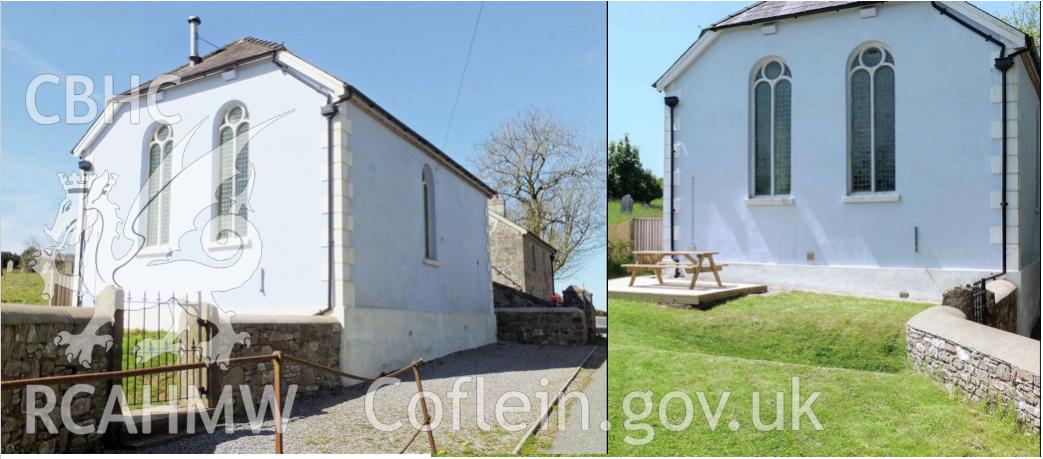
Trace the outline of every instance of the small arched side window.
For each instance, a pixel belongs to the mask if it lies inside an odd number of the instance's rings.
[[[754,181],[753,192],[754,196],[769,195],[787,195],[791,193],[790,178],[790,168],[791,82],[791,73],[785,63],[777,59],[772,59],[762,64],[757,70],[752,81],[753,103],[753,171]]]
[[[147,159],[146,180],[148,193],[146,229],[146,246],[158,246],[169,242],[170,194],[170,182],[172,170],[173,130],[169,125],[159,124],[151,130],[147,151]]]
[[[223,239],[233,232],[243,238],[247,237],[245,221],[248,219],[247,188],[250,173],[249,148],[249,123],[247,110],[241,105],[235,105],[224,112],[218,131],[219,146],[217,163],[218,185],[216,194],[218,226],[216,234],[217,239]]]
[[[889,51],[878,45],[868,45],[855,52],[848,66],[849,98],[849,160],[850,192],[890,192],[896,190],[895,171],[895,80],[894,59]]]
[[[423,165],[422,176],[423,223],[424,237],[424,259],[432,261],[437,260],[435,221],[435,192],[432,169],[427,165]]]

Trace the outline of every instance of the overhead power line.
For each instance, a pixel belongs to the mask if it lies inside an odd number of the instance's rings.
[[[462,88],[468,67],[475,39],[485,2],[483,0],[480,4],[478,13],[476,17],[472,34],[465,59],[464,67],[459,80],[458,85],[451,112],[444,137],[442,147],[445,149],[454,119]]]

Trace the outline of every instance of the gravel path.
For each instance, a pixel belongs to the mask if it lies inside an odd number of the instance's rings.
[[[442,407],[441,423],[433,430],[438,449],[453,454],[508,453],[522,437],[529,425],[537,420],[542,409],[540,397],[549,398],[590,351],[591,347],[562,347],[498,343],[456,353],[428,363],[421,368],[424,389],[438,396]],[[398,385],[381,388],[374,397],[377,418],[384,423],[403,422],[404,428],[393,432],[380,432],[368,422],[365,410],[365,387],[353,387],[328,393],[307,395],[295,401],[284,435],[284,452],[292,453],[396,453],[414,432],[409,423],[407,403],[417,393],[411,377]],[[237,422],[231,435],[220,428],[215,433],[189,436],[159,446],[133,451],[147,453],[272,453],[274,446],[274,423],[266,421],[258,433],[251,432],[247,423]],[[527,411],[502,415],[505,421],[518,424],[516,431],[508,431],[498,425],[494,409],[501,395],[514,390],[530,399],[531,405]],[[447,396],[458,379],[468,376],[476,378],[460,383],[459,389],[467,395],[458,401],[459,409],[454,409],[454,401]],[[424,433],[420,434],[408,452],[430,453]],[[477,407],[479,399],[484,406],[484,419],[491,428],[486,430],[478,426]],[[522,402],[513,397],[504,406],[521,408]],[[437,418],[436,402],[429,402],[433,418]],[[480,379],[484,387],[480,394],[475,379]],[[460,430],[453,430],[455,412]]]

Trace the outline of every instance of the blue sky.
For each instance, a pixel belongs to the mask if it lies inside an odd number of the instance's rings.
[[[663,96],[650,86],[697,38],[702,29],[753,2],[610,2],[608,7],[609,15],[609,73],[608,77],[609,103],[608,138],[612,140],[621,139],[625,133],[629,133],[631,142],[639,147],[643,165],[662,177],[663,146]],[[1005,15],[1019,2],[971,2],[980,8],[998,17]]]
[[[187,58],[187,16],[202,17],[201,37],[220,46],[246,35],[283,43],[300,57],[354,85],[463,164],[469,165],[479,143],[505,120],[530,107],[550,110],[575,124],[589,141],[603,140],[606,131],[605,96],[606,49],[605,8],[603,3],[485,3],[452,129],[444,145],[448,120],[480,3],[412,3],[363,4],[259,3],[89,3],[3,3],[0,27],[2,77],[2,171],[0,248],[21,251],[23,241],[32,234],[45,241],[42,231],[63,196],[54,174],[77,169],[69,150],[87,129],[87,124],[38,125],[30,119],[24,104],[29,81],[39,73],[80,74],[93,78],[99,107],[103,97],[103,75],[113,74],[115,94],[128,88],[131,74],[141,75],[143,81],[181,65]],[[583,272],[558,284],[559,290],[571,283],[591,289],[598,307],[605,305],[605,259],[601,253],[586,260]],[[64,113],[64,86],[44,86],[36,98],[42,114]],[[201,54],[215,48],[201,43]]]

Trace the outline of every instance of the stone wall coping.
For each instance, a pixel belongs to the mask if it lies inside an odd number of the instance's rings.
[[[35,305],[5,303],[0,306],[0,325],[44,323],[77,323],[87,321],[94,315],[94,308]]]
[[[1030,338],[990,327],[968,320],[960,310],[947,306],[935,306],[919,313],[907,322],[908,327],[930,334],[1006,362],[1018,368],[1040,376],[1040,342]]]
[[[237,314],[230,319],[233,324],[332,324],[340,325],[340,322],[334,316],[324,315],[282,314]]]
[[[994,294],[995,302],[998,304],[1009,295],[1016,291],[1016,285],[1009,281],[1004,279],[997,279],[986,283],[986,289]]]
[[[573,314],[579,312],[583,312],[578,308],[561,306],[563,307],[519,307],[495,308],[495,313],[545,313],[568,314]]]
[[[494,281],[493,283],[494,289],[501,289],[508,290],[513,295],[537,304],[544,304],[549,308],[554,308],[556,303],[550,301],[525,292],[520,290]],[[497,307],[497,309],[507,308],[502,306],[501,307]]]

